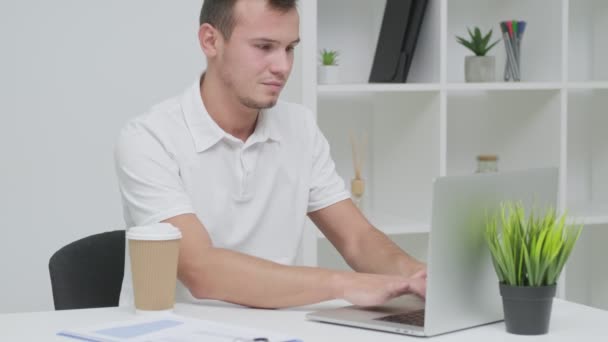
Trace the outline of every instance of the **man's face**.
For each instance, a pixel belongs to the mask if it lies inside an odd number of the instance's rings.
[[[266,0],[240,0],[235,4],[234,13],[235,25],[229,40],[223,40],[217,56],[216,63],[221,79],[227,88],[232,90],[234,94],[243,105],[249,108],[258,109],[268,108],[275,105],[292,69],[294,57],[294,47],[299,41],[299,16],[296,9],[283,12],[272,9],[266,4]]]

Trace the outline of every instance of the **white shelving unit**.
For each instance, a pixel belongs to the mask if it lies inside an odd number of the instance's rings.
[[[608,42],[604,35],[608,30],[608,2],[601,0],[430,0],[407,84],[367,84],[385,3],[377,0],[307,0],[301,2],[303,103],[317,112],[318,123],[329,141],[338,171],[348,185],[353,175],[349,134],[365,132],[369,135],[366,166],[363,173],[369,190],[365,199],[365,211],[373,224],[400,242],[407,235],[424,236],[429,229],[431,205],[431,181],[437,176],[471,174],[476,166],[475,156],[489,153],[499,155],[499,170],[511,170],[534,167],[560,167],[559,209],[568,211],[572,221],[585,224],[585,232],[568,267],[574,275],[601,269],[583,280],[570,277],[559,286],[561,296],[608,309],[608,296],[598,286],[608,283],[608,270],[589,256],[607,258],[608,252],[597,243],[598,238],[608,243],[608,185],[608,116]],[[469,53],[455,41],[455,35],[465,35],[467,25],[493,30],[495,40],[500,38],[499,22],[510,19],[526,20],[528,24],[523,42],[521,63],[522,81],[517,83],[501,82],[505,59],[505,50],[502,41],[490,52],[497,57],[496,83],[464,83],[464,56]],[[316,70],[319,50],[324,48],[339,49],[341,84],[317,85]],[[332,265],[333,261],[328,261],[327,241],[311,231],[303,246],[305,262],[309,264]],[[421,243],[411,248],[414,255],[425,255],[426,243]]]

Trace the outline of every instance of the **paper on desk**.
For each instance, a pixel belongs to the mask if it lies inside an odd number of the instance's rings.
[[[104,324],[82,329],[72,329],[59,332],[58,335],[80,340],[90,341],[109,342],[131,341],[136,342],[197,342],[201,341],[210,342],[235,342],[266,341],[259,338],[265,338],[270,342],[302,342],[301,340],[278,333],[203,320],[188,318],[176,315],[168,315],[161,318],[149,319],[138,319]]]

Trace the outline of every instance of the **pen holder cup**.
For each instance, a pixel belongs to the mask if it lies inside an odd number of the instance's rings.
[[[523,36],[527,25],[526,21],[510,20],[500,22],[501,31],[506,54],[506,59],[504,73],[504,81],[515,81],[517,82],[521,80],[521,71],[520,62],[522,53],[521,48]]]
[[[517,82],[521,81],[521,68],[520,64],[519,55],[517,55],[511,58],[507,55],[505,63],[504,76],[504,81],[512,81]]]

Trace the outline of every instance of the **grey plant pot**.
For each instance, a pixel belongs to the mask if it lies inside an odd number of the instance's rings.
[[[495,56],[465,56],[465,78],[466,82],[495,82]]]
[[[512,286],[500,283],[499,286],[503,302],[503,308],[506,327],[507,332],[520,335],[539,335],[548,333],[552,307],[552,303],[556,292],[556,285],[538,287],[518,286]]]
[[[317,80],[318,84],[334,84],[339,83],[339,67],[336,65],[320,65],[318,67]]]

